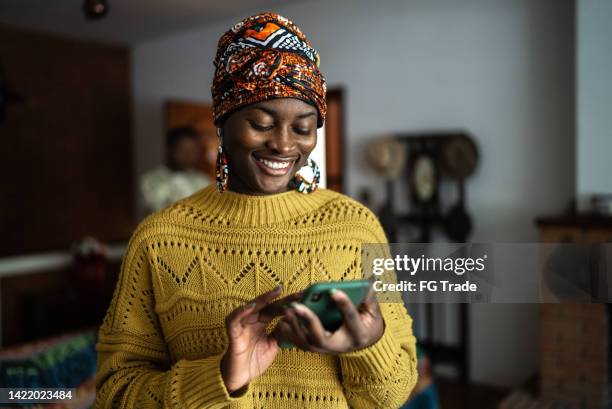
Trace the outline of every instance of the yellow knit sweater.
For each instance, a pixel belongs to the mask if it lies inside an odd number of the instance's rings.
[[[344,195],[325,189],[307,195],[294,191],[269,196],[249,196],[227,191],[221,194],[211,186],[145,219],[136,230],[129,243],[113,299],[99,331],[97,393],[94,408],[271,408],[396,408],[402,405],[416,382],[416,352],[411,320],[402,303],[381,303],[386,328],[381,339],[369,347],[350,353],[331,355],[307,352],[294,348],[281,350],[272,365],[260,376],[252,381],[240,396],[229,396],[221,377],[220,362],[228,343],[223,320],[230,312],[260,294],[283,283],[283,296],[302,290],[314,282],[361,278],[361,243],[386,243],[385,236],[376,217],[365,207]]]

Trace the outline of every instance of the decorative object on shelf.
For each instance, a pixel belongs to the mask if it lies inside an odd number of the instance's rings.
[[[434,158],[430,154],[422,153],[415,157],[412,163],[410,174],[410,186],[413,197],[418,203],[428,203],[433,201],[437,192],[438,177],[438,173]]]
[[[405,165],[406,157],[405,146],[393,136],[375,138],[367,147],[366,152],[366,159],[368,163],[375,172],[387,180],[396,180],[400,175]]]
[[[477,166],[479,153],[475,143],[469,136],[459,134],[452,137],[443,144],[441,154],[441,163],[443,171],[451,178],[460,179],[464,179],[473,174]]]
[[[389,237],[395,237],[393,211],[390,199],[393,194],[395,182],[400,176],[405,167],[406,161],[406,153],[405,146],[395,137],[391,135],[382,136],[371,141],[366,148],[366,161],[374,171],[386,180],[387,200],[383,207],[379,212],[379,219],[387,231]]]
[[[418,229],[419,234],[415,241],[422,242],[430,242],[433,227],[440,227],[450,239],[459,242],[465,242],[472,230],[472,221],[466,209],[465,179],[475,172],[478,163],[479,153],[476,144],[466,132],[431,132],[433,133],[401,134],[377,138],[368,145],[367,152],[368,163],[375,172],[386,179],[386,202],[380,213],[381,222],[391,240],[396,241],[401,230],[410,227]],[[408,214],[399,214],[394,208],[396,183],[404,181],[408,190],[410,210]],[[458,199],[444,215],[441,209],[443,199],[440,194],[440,185],[448,182],[456,184],[458,192]],[[406,177],[401,177],[403,172],[407,172]]]
[[[469,235],[472,229],[472,221],[469,215],[465,209],[465,193],[464,180],[474,172],[477,166],[478,160],[478,150],[473,140],[465,135],[455,135],[443,144],[441,154],[441,167],[446,175],[457,180],[459,184],[459,200],[448,212],[445,217],[443,223],[446,234],[452,239],[456,241],[465,241]]]

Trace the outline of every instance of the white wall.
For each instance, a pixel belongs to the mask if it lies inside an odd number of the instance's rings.
[[[399,0],[359,1],[337,0],[304,2],[285,6],[276,10],[295,21],[310,38],[322,56],[321,67],[331,86],[343,86],[346,92],[347,181],[349,194],[355,195],[361,187],[368,186],[382,195],[382,182],[365,169],[361,151],[368,138],[385,132],[456,128],[466,129],[474,135],[480,147],[482,160],[478,173],[468,182],[468,206],[475,219],[474,241],[537,241],[534,216],[560,212],[574,193],[573,1],[567,0]],[[257,10],[246,10],[243,16],[137,46],[133,51],[136,170],[138,174],[162,161],[162,102],[168,97],[210,101],[210,85],[213,72],[212,61],[218,37],[237,20]],[[537,361],[537,308],[532,305],[478,305],[471,308],[472,368],[474,380],[493,384],[514,385],[521,382],[536,369]]]
[[[577,104],[576,109],[577,131],[577,194],[580,200],[580,207],[586,210],[590,204],[589,200],[592,194],[603,193],[612,194],[612,24],[612,0],[578,0],[576,14],[577,19],[576,70]]]

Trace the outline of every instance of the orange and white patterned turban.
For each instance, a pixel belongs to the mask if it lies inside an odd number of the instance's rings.
[[[319,56],[309,41],[295,24],[286,18],[274,13],[261,13],[247,18],[236,24],[220,38],[214,63],[216,68],[211,90],[213,99],[213,113],[215,125],[220,126],[228,114],[244,106],[272,98],[292,97],[300,99],[313,105],[318,109],[318,128],[323,125],[327,110],[325,98],[326,90],[325,80],[319,69]]]

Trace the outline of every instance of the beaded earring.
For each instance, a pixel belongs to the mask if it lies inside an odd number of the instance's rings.
[[[227,189],[229,173],[229,169],[228,164],[227,157],[223,149],[223,140],[220,128],[217,128],[217,135],[219,139],[219,143],[216,162],[216,181],[217,189],[221,194]]]
[[[314,192],[317,188],[320,181],[320,171],[316,163],[312,158],[308,158],[305,163],[303,167],[295,174],[293,180],[296,190],[302,193],[307,194]]]

